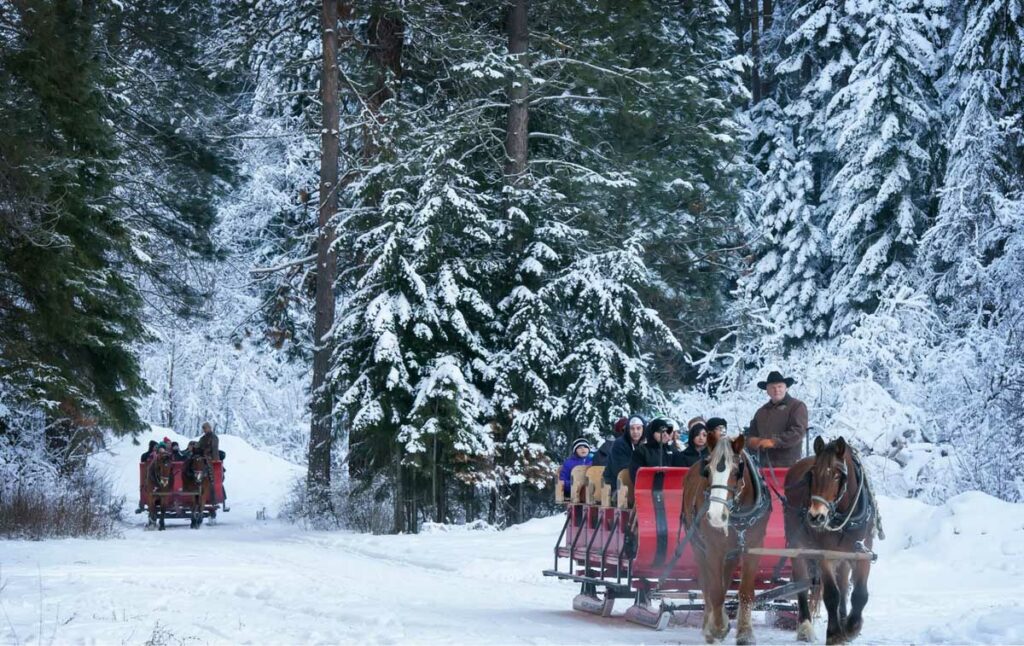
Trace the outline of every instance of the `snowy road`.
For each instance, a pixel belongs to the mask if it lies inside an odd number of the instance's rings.
[[[411,536],[374,536],[304,530],[275,521],[255,521],[258,497],[245,498],[242,488],[275,487],[295,468],[267,462],[254,450],[245,467],[245,447],[237,444],[230,450],[238,459],[229,475],[239,500],[218,525],[192,531],[180,520],[161,533],[144,531],[137,516],[119,539],[0,543],[0,642],[5,643],[395,643],[696,643],[702,640],[697,628],[673,627],[661,633],[625,623],[620,617],[604,619],[569,610],[575,586],[543,578],[539,572],[550,565],[550,547],[561,526],[558,518],[536,520],[501,533],[460,530]],[[880,560],[872,576],[864,633],[858,643],[1024,643],[1024,507],[1002,503],[981,494],[966,494],[939,508],[902,500],[882,499],[889,539],[880,544]],[[793,643],[793,634],[755,625],[760,643]]]

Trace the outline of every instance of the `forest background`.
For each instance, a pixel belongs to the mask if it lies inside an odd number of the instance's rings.
[[[886,493],[938,500],[971,488],[1016,501],[1024,499],[1024,8],[1021,0],[577,0],[310,2],[283,0],[14,0],[0,5],[0,483],[0,504],[25,488],[80,490],[89,459],[113,433],[147,437],[150,422],[196,436],[202,421],[310,468],[294,497],[292,515],[381,531],[415,531],[424,521],[514,523],[547,510],[552,471],[576,436],[599,441],[622,414],[724,415],[738,431],[764,398],[754,384],[774,367],[798,378],[793,393],[809,404],[814,434],[845,435],[859,449]]]

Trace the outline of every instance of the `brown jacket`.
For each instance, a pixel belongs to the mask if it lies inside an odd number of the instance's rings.
[[[788,395],[776,405],[770,401],[757,410],[749,426],[748,436],[774,440],[776,448],[760,450],[761,466],[766,468],[770,461],[771,467],[790,467],[802,457],[802,445],[808,429],[808,410],[803,402]]]
[[[206,457],[210,461],[220,460],[219,453],[219,439],[214,431],[209,433],[203,433],[198,442],[198,452]]]

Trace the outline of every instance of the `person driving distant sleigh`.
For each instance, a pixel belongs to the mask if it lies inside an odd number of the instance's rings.
[[[758,387],[766,391],[770,400],[757,410],[749,426],[746,436],[746,447],[751,450],[757,450],[762,467],[782,468],[791,466],[801,458],[801,445],[808,431],[808,411],[805,403],[788,394],[788,388],[797,382],[792,378],[783,376],[779,371],[771,371],[765,381],[758,382]]]

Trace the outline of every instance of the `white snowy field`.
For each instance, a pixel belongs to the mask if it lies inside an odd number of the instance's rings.
[[[220,441],[228,454],[226,487],[233,508],[216,523],[192,532],[185,521],[170,521],[167,532],[143,531],[144,518],[133,514],[120,539],[0,542],[0,643],[169,643],[589,643],[670,644],[703,642],[698,628],[674,626],[660,633],[621,620],[581,614],[570,609],[576,586],[541,577],[541,570],[551,566],[551,547],[561,527],[561,518],[538,519],[502,532],[454,529],[411,536],[379,536],[309,531],[274,520],[258,521],[255,513],[264,507],[273,516],[299,468],[226,435]],[[1007,504],[980,493],[969,493],[936,508],[913,501],[883,498],[881,502],[888,539],[878,544],[880,558],[872,573],[864,633],[857,643],[1024,643],[1024,506]],[[133,507],[137,494],[137,458],[143,449],[123,440],[103,462]],[[794,643],[794,633],[754,626],[761,643]],[[620,600],[616,615],[625,610],[628,602]],[[819,641],[823,642],[824,625],[817,625]]]

